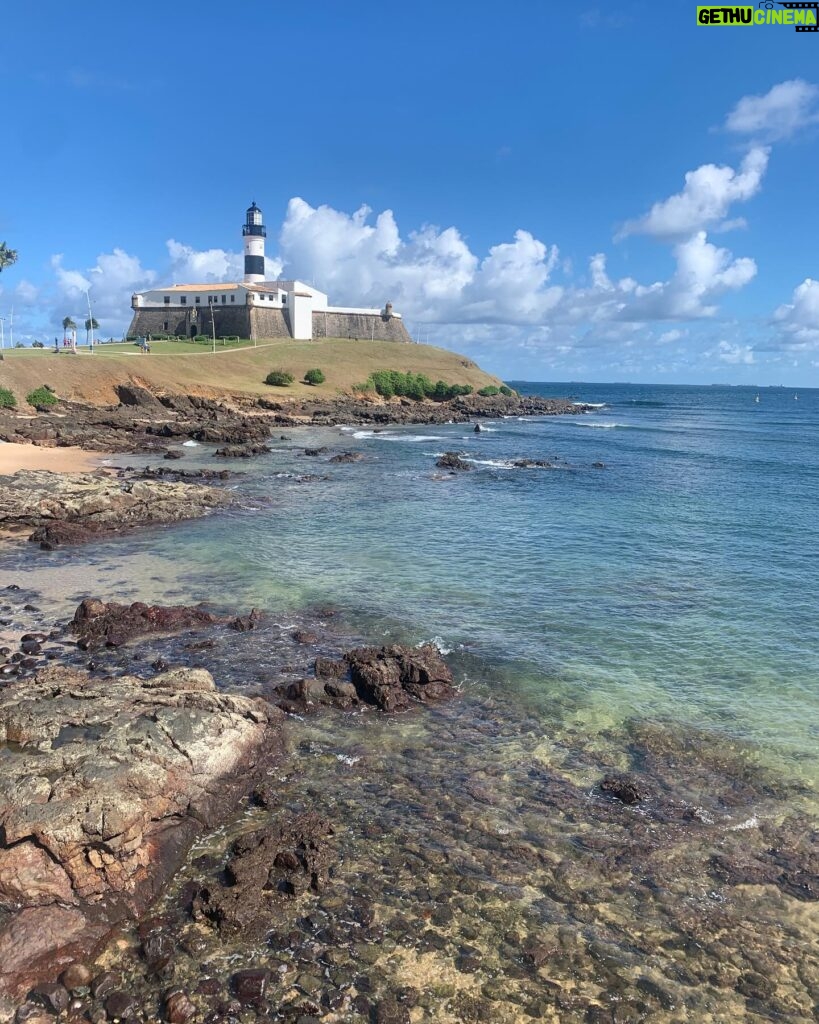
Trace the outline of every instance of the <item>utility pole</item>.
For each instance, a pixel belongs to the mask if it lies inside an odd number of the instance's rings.
[[[215,303],[212,303],[211,306],[212,330],[212,353],[215,354],[216,350],[215,320]]]
[[[12,305],[10,315],[10,348],[13,349],[14,347],[13,332],[13,307]]]
[[[89,350],[92,354],[94,350],[94,324],[89,292],[87,289],[85,293],[86,294],[88,310],[88,315],[90,327],[90,333]]]
[[[0,317],[0,349],[4,349],[4,325],[5,317]]]

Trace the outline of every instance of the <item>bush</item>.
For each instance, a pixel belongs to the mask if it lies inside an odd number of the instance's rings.
[[[356,385],[354,390],[363,391],[373,389],[381,396],[388,399],[395,396],[410,398],[414,400],[431,399],[437,401],[445,401],[458,396],[471,394],[473,388],[469,385],[451,385],[439,380],[434,385],[426,375],[400,372],[392,370],[373,371],[367,382],[362,385]]]
[[[43,342],[36,340],[32,342],[32,348],[42,349],[45,347]]]
[[[17,407],[16,399],[12,391],[4,387],[0,387],[0,409],[11,409]]]
[[[295,379],[293,375],[282,370],[270,371],[265,380],[265,384],[282,387],[288,386],[293,383]]]
[[[57,404],[57,399],[52,389],[45,385],[44,385],[30,392],[26,397],[26,402],[39,411],[47,410]]]
[[[516,393],[506,385],[502,385],[499,389],[500,394],[506,397],[511,397]]]
[[[304,376],[304,382],[310,385],[319,385],[325,382],[325,376],[321,369],[309,369]]]
[[[498,386],[488,385],[478,390],[477,394],[480,396],[485,397],[497,396],[499,394],[500,390]]]

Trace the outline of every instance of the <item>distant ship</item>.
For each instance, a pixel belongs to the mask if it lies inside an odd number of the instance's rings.
[[[798,394],[794,394],[794,400],[797,401],[799,397]]]
[[[760,403],[760,396],[758,393],[755,395],[754,402],[756,403]]]

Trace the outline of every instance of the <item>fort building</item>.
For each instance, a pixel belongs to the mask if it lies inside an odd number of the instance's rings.
[[[131,302],[133,314],[127,337],[167,335],[186,338],[202,335],[219,337],[236,336],[253,340],[284,338],[311,340],[315,338],[348,338],[362,340],[412,341],[400,316],[388,301],[382,309],[329,306],[328,295],[299,280],[265,281],[264,276],[264,241],[266,234],[261,211],[254,202],[248,210],[242,230],[244,241],[244,277],[243,282],[229,283],[174,284],[133,294]]]

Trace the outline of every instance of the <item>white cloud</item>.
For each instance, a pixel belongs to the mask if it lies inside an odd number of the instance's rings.
[[[728,131],[767,140],[783,139],[791,136],[800,129],[819,122],[819,87],[802,79],[793,79],[775,85],[763,96],[752,95],[743,97],[726,118],[725,126]]]
[[[768,161],[769,149],[756,145],[746,154],[738,171],[730,167],[707,164],[686,173],[683,191],[653,205],[650,211],[642,217],[626,222],[619,233],[619,238],[634,234],[644,234],[669,240],[683,237],[708,228],[726,230],[745,222],[725,220],[732,203],[747,201],[759,192]]]
[[[715,356],[720,362],[732,365],[749,365],[755,363],[755,357],[751,346],[728,342],[723,340],[719,342],[715,349],[708,351],[706,355],[711,356]]]
[[[664,345],[673,343],[682,339],[686,335],[685,331],[678,329],[671,329],[660,334],[660,335],[657,339],[658,343]]]
[[[89,292],[94,317],[99,320],[102,326],[113,329],[122,323],[124,311],[129,308],[131,292],[149,287],[158,278],[155,271],[143,268],[138,257],[132,256],[120,248],[116,248],[110,253],[100,254],[94,266],[83,271],[63,267],[63,255],[52,256],[52,266],[55,272],[57,288],[52,305],[51,316],[52,322],[60,322],[65,315],[84,320],[89,313],[85,292]]]
[[[171,263],[169,270],[170,280],[175,283],[214,283],[241,280],[244,272],[243,254],[219,248],[200,251],[170,238],[166,244]],[[267,258],[265,262],[265,277],[276,279],[281,271],[281,262]]]
[[[819,281],[807,278],[794,290],[791,303],[780,305],[772,317],[781,330],[780,347],[791,350],[819,349]]]

